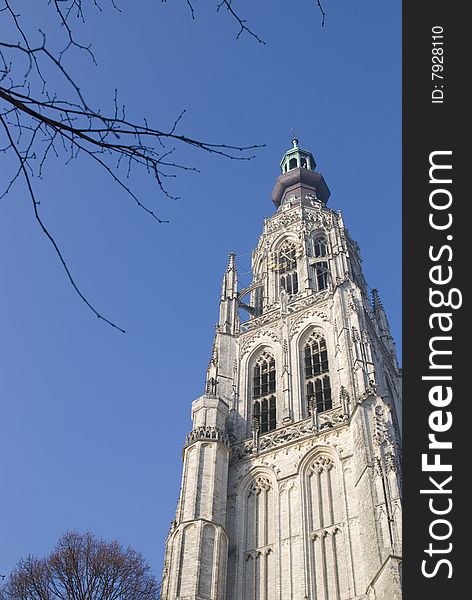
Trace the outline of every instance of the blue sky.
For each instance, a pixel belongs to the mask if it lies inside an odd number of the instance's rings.
[[[401,308],[401,5],[396,2],[325,2],[327,20],[324,29],[315,2],[308,0],[234,3],[267,44],[263,46],[245,34],[236,40],[238,27],[224,11],[217,15],[214,2],[195,3],[196,21],[191,20],[185,0],[122,2],[120,14],[105,4],[102,14],[90,7],[85,25],[76,25],[83,39],[92,41],[98,67],[81,56],[74,64],[83,88],[97,106],[111,106],[115,87],[130,119],[146,118],[160,128],[170,125],[183,108],[188,109],[180,131],[194,137],[237,144],[266,143],[252,162],[231,161],[188,150],[181,151],[182,160],[201,169],[201,174],[187,173],[168,183],[180,200],[166,200],[150,179],[138,176],[132,182],[139,195],[171,224],[159,225],[131,202],[99,169],[80,158],[70,164],[50,161],[44,179],[36,183],[41,199],[41,213],[56,237],[82,290],[103,313],[128,331],[124,336],[96,319],[74,293],[52,249],[34,221],[30,203],[21,184],[0,202],[0,573],[8,573],[20,557],[28,553],[46,554],[65,530],[90,530],[106,539],[114,538],[141,551],[159,578],[165,538],[174,513],[180,485],[181,447],[190,425],[190,402],[201,394],[217,316],[221,280],[229,252],[235,251],[243,285],[249,281],[250,251],[256,246],[264,217],[272,215],[271,193],[283,152],[290,146],[291,127],[297,132],[301,146],[312,151],[331,190],[330,207],[341,210],[352,236],[360,243],[368,283],[380,292],[400,351]],[[47,1],[28,6],[30,27],[36,28]],[[2,157],[0,177],[4,182],[11,165]]]

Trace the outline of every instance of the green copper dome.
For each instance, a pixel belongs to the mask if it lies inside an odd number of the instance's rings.
[[[292,142],[292,148],[285,152],[280,164],[281,170],[282,173],[286,173],[291,170],[297,168],[303,168],[314,171],[316,167],[316,161],[311,153],[298,147],[298,138],[293,137]]]

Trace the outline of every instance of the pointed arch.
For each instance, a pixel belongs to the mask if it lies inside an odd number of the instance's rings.
[[[322,230],[315,230],[310,235],[308,243],[309,267],[309,271],[310,287],[318,292],[325,290],[329,287],[330,279],[330,268],[329,264],[330,252],[329,244],[327,234]]]
[[[237,516],[236,530],[240,536],[239,545],[242,551],[239,557],[238,570],[240,575],[236,580],[239,587],[234,597],[255,598],[262,600],[272,600],[274,591],[272,587],[272,583],[276,577],[276,548],[277,544],[276,523],[278,519],[276,497],[277,484],[275,474],[270,469],[259,466],[250,470],[237,487],[236,512]]]
[[[328,446],[319,446],[307,453],[300,463],[299,470],[302,483],[303,495],[305,538],[308,554],[310,586],[312,590],[319,590],[322,597],[326,600],[339,600],[347,595],[349,587],[346,562],[347,558],[343,527],[345,521],[345,510],[342,501],[341,463],[337,452]]]
[[[252,370],[252,410],[253,426],[258,428],[261,434],[275,429],[277,424],[276,401],[276,365],[275,356],[266,350],[262,352],[256,360]]]
[[[297,243],[288,239],[286,239],[276,252],[276,268],[279,275],[278,286],[279,293],[283,290],[291,296],[297,294],[299,290],[298,257]]]
[[[300,241],[296,233],[292,231],[283,231],[273,240],[270,246],[270,250],[273,256],[278,252],[285,243],[292,243],[296,245],[300,245]]]
[[[282,371],[282,349],[280,344],[279,333],[274,327],[267,329],[260,329],[254,333],[247,335],[241,340],[240,351],[240,368],[239,372],[240,382],[240,386],[239,393],[241,401],[239,412],[241,417],[238,427],[237,435],[244,439],[252,436],[253,396],[253,384],[254,366],[260,355],[265,352],[269,353],[275,358],[276,368],[276,388],[275,393],[277,413],[280,414],[279,404],[281,400],[279,397],[280,393],[280,374]]]
[[[293,233],[285,233],[274,240],[271,246],[271,262],[272,272],[275,273],[274,287],[275,291],[276,300],[283,289],[290,296],[297,294],[299,290],[299,260],[303,253],[303,249],[297,236]]]
[[[303,477],[312,464],[319,459],[327,458],[337,467],[339,467],[341,460],[338,451],[331,445],[324,443],[322,443],[317,445],[306,453],[300,461],[298,467],[298,473],[300,477]]]
[[[330,351],[328,337],[324,327],[310,323],[300,333],[296,339],[296,346],[299,358],[299,371],[300,389],[302,401],[301,412],[302,416],[308,416],[315,410],[319,413],[333,409],[332,372],[333,358]]]
[[[316,229],[311,232],[309,237],[308,248],[308,253],[310,257],[317,259],[323,258],[329,256],[329,245],[328,238],[324,230]]]
[[[249,400],[248,405],[248,421],[252,429],[256,429],[262,434],[274,430],[277,426],[277,367],[276,354],[272,348],[265,344],[261,344],[250,354],[247,373],[248,377],[247,387]]]
[[[326,339],[324,335],[314,330],[305,343],[303,350],[303,358],[305,386],[306,403],[310,412],[316,409],[320,413],[332,409],[332,400],[331,385],[329,371],[329,363]]]

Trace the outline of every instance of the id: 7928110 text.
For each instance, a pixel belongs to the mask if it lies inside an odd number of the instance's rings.
[[[431,72],[433,84],[433,88],[431,96],[431,102],[435,104],[442,104],[444,101],[444,32],[443,26],[437,25],[432,27],[432,68]]]

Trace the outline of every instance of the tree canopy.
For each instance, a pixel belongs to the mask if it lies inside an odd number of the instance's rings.
[[[159,596],[159,586],[142,555],[130,548],[125,548],[116,541],[108,542],[98,539],[91,533],[83,534],[71,532],[65,534],[59,539],[53,552],[45,558],[38,558],[31,555],[21,559],[0,593],[0,600],[157,600]]]

